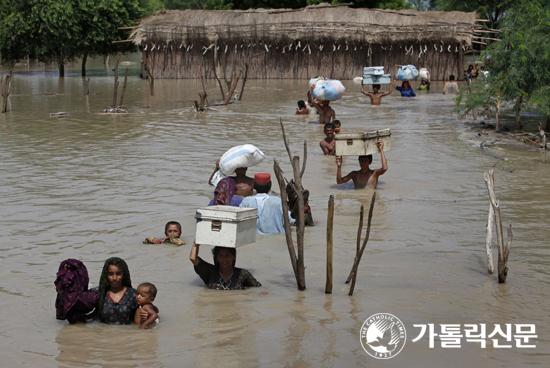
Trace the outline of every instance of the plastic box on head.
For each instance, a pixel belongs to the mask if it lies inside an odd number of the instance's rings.
[[[257,209],[253,208],[244,208],[219,205],[213,206],[198,208],[195,215],[196,225],[195,242],[201,245],[220,246],[224,247],[235,248],[255,242],[256,238]]]

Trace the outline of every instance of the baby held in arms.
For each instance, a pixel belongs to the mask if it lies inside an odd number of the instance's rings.
[[[157,320],[159,311],[157,307],[152,304],[156,296],[157,292],[157,288],[153,284],[149,283],[143,283],[138,286],[137,291],[138,294],[136,298],[139,307],[135,315],[134,322],[139,325],[139,328],[144,329],[149,325],[153,323]],[[141,310],[145,310],[148,314],[147,319],[142,319],[140,315]]]

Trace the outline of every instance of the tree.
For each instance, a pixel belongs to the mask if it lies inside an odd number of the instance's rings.
[[[430,8],[435,8],[436,10],[449,11],[461,11],[468,12],[477,11],[479,17],[489,20],[488,26],[491,28],[498,28],[500,23],[504,18],[507,10],[512,5],[512,1],[494,0],[430,0]]]
[[[516,103],[517,125],[518,130],[522,128],[519,119],[519,112],[523,104],[531,110],[544,114],[550,119],[550,0],[533,0],[528,2],[516,2],[509,10],[503,26],[503,32],[499,35],[502,40],[489,45],[482,55],[487,69],[491,74],[487,81],[477,84],[471,94],[467,95],[465,104],[458,109],[462,114],[478,106],[485,106],[488,101],[499,93],[501,100]],[[459,95],[457,102],[462,101]]]
[[[113,44],[112,41],[125,39],[127,35],[126,31],[117,29],[134,25],[134,21],[155,10],[162,5],[159,0],[4,0],[0,5],[0,14],[4,15],[0,21],[0,51],[3,61],[14,62],[28,54],[44,62],[57,61],[59,68],[59,75],[64,77],[64,62],[73,60],[77,57],[96,54],[103,55],[120,51],[127,52],[134,49],[132,43],[119,43]]]

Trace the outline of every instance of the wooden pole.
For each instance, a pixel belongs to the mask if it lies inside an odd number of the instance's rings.
[[[245,63],[245,72],[241,89],[240,94],[238,99],[239,101],[241,100],[244,93],[245,86],[247,79],[247,77],[249,65],[248,63]]]
[[[297,237],[298,259],[298,270],[303,289],[299,290],[305,290],[305,273],[304,250],[304,242],[305,220],[305,212],[303,196],[303,188],[301,182],[299,164],[299,156],[294,156],[291,163],[293,168],[295,189],[297,195],[298,207],[298,217],[296,226],[297,228]],[[288,212],[284,212],[285,217],[287,217]],[[291,181],[291,188],[293,183]]]
[[[374,192],[372,198],[369,211],[367,223],[367,227],[366,236],[362,246],[359,252],[355,258],[355,261],[352,270],[353,276],[352,278],[350,290],[348,295],[352,297],[356,281],[358,266],[370,235],[371,222],[372,218],[374,205],[376,197],[376,192]]]
[[[123,88],[120,101],[119,106],[122,106],[126,87],[127,86],[128,68],[126,68],[125,72],[125,76],[124,81]]]
[[[361,240],[362,230],[364,222],[364,205],[361,205],[360,216],[358,229],[357,236],[356,252],[355,257],[359,254],[361,245]],[[347,284],[351,281],[353,274],[353,269],[352,269],[345,283]]]
[[[232,83],[228,93],[225,98],[223,105],[227,105],[231,99],[232,96],[236,88],[240,77],[242,72],[242,70],[238,70],[237,74],[235,78]]]
[[[13,76],[11,69],[10,72],[9,76],[6,76],[5,87],[4,87],[2,104],[1,111],[3,113],[7,112],[7,109],[10,91],[11,85],[11,83]]]
[[[542,127],[541,123],[539,123],[538,126],[539,130],[539,134],[541,135],[540,139],[541,145],[541,150],[543,154],[544,158],[544,163],[546,163],[546,152],[547,148],[546,135]]]
[[[307,142],[308,141],[304,140],[304,157],[302,169],[300,173],[300,178],[302,178],[306,168],[307,156]]]
[[[154,78],[151,73],[150,71],[147,63],[144,63],[144,68],[147,75],[147,77],[149,80],[150,92],[151,96],[154,96]]]
[[[499,283],[505,283],[506,281],[508,269],[507,266],[507,261],[509,252],[511,245],[511,239],[512,233],[510,224],[508,236],[509,236],[506,251],[504,248],[504,244],[499,202],[495,195],[494,186],[493,170],[490,170],[489,173],[485,173],[484,176],[488,190],[491,204],[495,214],[495,219],[499,253],[498,256],[498,277]]]
[[[87,97],[89,94],[89,90],[90,80],[92,79],[88,78],[85,84],[86,84],[85,89],[86,89],[85,94]]]
[[[327,240],[327,252],[326,275],[326,279],[325,294],[332,294],[333,265],[333,229],[334,207],[334,196],[330,195],[328,204],[327,225],[327,234],[326,232]]]
[[[489,275],[494,273],[494,266],[492,254],[492,232],[494,224],[494,210],[491,203],[489,209],[488,220],[486,232],[486,250],[488,270]],[[494,192],[494,180],[492,184]]]
[[[203,106],[208,106],[210,105],[207,92],[205,86],[204,78],[201,74],[201,81],[203,89],[203,94],[199,93],[200,99],[201,97],[201,101],[200,105]]]
[[[500,119],[501,113],[500,108],[501,102],[502,84],[499,88],[499,92],[497,97],[496,110],[496,124],[495,131],[498,132],[500,131]]]
[[[114,71],[115,78],[114,81],[114,87],[113,100],[112,107],[113,109],[116,108],[117,92],[119,83],[118,80],[118,65],[121,54],[119,51],[117,54],[117,56]]]
[[[219,85],[222,98],[222,101],[225,101],[225,94],[223,88],[223,87],[217,73],[217,51],[214,51],[214,65],[212,70],[217,81]]]
[[[280,118],[280,123],[282,131],[284,144],[289,157],[289,159],[291,162],[292,164],[292,157],[291,152],[289,146],[288,137],[287,139],[286,133],[284,129],[284,124],[283,126],[282,118]]]

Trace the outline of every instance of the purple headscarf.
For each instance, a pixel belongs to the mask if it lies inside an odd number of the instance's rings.
[[[219,181],[216,187],[214,196],[213,205],[231,205],[231,200],[236,190],[236,184],[232,178],[225,178]]]
[[[98,299],[97,291],[93,290],[88,290],[89,279],[87,269],[81,261],[74,259],[67,259],[60,264],[55,283],[57,291],[57,296],[55,304],[56,308],[56,318],[62,320],[66,319],[71,323],[75,323],[79,321],[85,320],[85,314],[89,313],[96,307]]]

